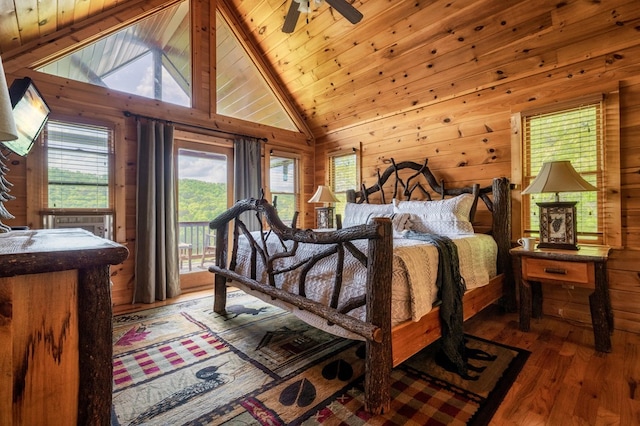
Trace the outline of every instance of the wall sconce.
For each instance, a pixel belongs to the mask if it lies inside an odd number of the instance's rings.
[[[323,203],[326,205],[322,207],[316,207],[317,228],[334,228],[334,208],[331,203],[339,202],[329,187],[323,185],[319,185],[315,193],[308,203]]]
[[[521,194],[555,193],[555,201],[537,203],[540,210],[540,241],[537,248],[548,248],[578,250],[577,241],[577,229],[576,206],[577,202],[573,201],[559,202],[559,192],[571,192],[594,191],[598,189],[582,178],[575,170],[569,161],[552,161],[544,163],[539,173],[527,188]]]

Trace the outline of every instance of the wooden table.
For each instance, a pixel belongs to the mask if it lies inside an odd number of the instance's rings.
[[[510,252],[516,262],[514,270],[516,281],[519,285],[520,295],[520,329],[524,331],[530,331],[530,317],[538,318],[542,317],[542,295],[541,282],[559,285],[571,285],[594,289],[593,293],[589,297],[590,310],[594,333],[595,347],[598,352],[611,352],[611,340],[610,336],[613,331],[613,316],[608,288],[608,281],[606,265],[610,248],[605,246],[588,246],[584,245],[578,250],[567,250],[545,249],[525,250],[521,247],[511,249]]]
[[[109,266],[121,263],[128,257],[128,248],[80,229],[57,229],[53,230],[23,230],[0,234],[0,346],[0,375],[2,379],[0,390],[0,425],[38,425],[42,424],[71,425],[109,425],[112,396],[112,309]]]

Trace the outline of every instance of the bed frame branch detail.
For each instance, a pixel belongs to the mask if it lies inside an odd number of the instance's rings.
[[[369,224],[328,231],[318,231],[296,228],[296,214],[291,226],[285,225],[279,218],[275,207],[263,198],[242,200],[210,222],[210,228],[216,230],[216,264],[208,269],[214,274],[214,312],[225,315],[227,285],[233,280],[237,285],[262,294],[264,299],[278,300],[323,319],[361,337],[366,340],[365,408],[374,415],[390,410],[390,369],[441,335],[432,325],[437,312],[420,322],[391,327],[391,315],[393,240],[392,224],[390,218],[374,218]],[[377,181],[370,189],[363,185],[361,191],[349,191],[346,199],[351,202],[369,202],[372,194],[380,191],[380,199],[386,203],[383,187],[391,188],[388,193],[398,199],[409,199],[419,193],[428,199],[471,193],[474,197],[471,221],[476,211],[478,199],[482,200],[492,216],[490,232],[498,245],[497,273],[504,275],[502,281],[496,280],[496,291],[485,300],[478,296],[477,303],[470,304],[471,311],[480,309],[500,297],[499,288],[503,287],[503,306],[508,310],[515,310],[515,294],[509,253],[510,245],[510,188],[507,178],[495,178],[490,186],[482,187],[477,184],[461,188],[446,188],[443,180],[438,181],[427,166],[427,159],[421,164],[410,161],[396,163],[392,158],[392,165],[382,173],[377,172]],[[306,298],[305,277],[320,261],[329,256],[335,256],[338,260],[336,269],[333,274],[330,300],[325,304]],[[338,296],[349,283],[343,281],[343,260],[349,253],[366,268],[366,294],[360,294],[339,302]],[[296,270],[300,275],[297,294],[278,288],[276,277]],[[294,255],[302,243],[322,246],[314,255],[285,265],[280,262]],[[237,272],[239,246],[238,241],[243,237],[249,242],[250,254],[244,248],[242,260],[249,258],[248,273],[244,275]],[[259,233],[251,233],[240,217],[245,212],[255,213],[259,220]],[[352,310],[365,307],[365,321],[349,315]],[[268,248],[267,239],[275,236],[280,242]],[[262,263],[265,280],[258,278],[258,262]],[[229,234],[231,230],[233,240],[229,251]],[[366,250],[361,242],[356,240],[366,240]]]

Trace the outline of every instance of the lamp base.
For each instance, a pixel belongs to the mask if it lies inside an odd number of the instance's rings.
[[[334,207],[316,207],[317,228],[319,229],[334,228]]]
[[[540,240],[537,248],[545,248],[571,250],[578,250],[577,241],[577,230],[576,207],[577,202],[547,202],[543,203],[538,203],[540,215]]]

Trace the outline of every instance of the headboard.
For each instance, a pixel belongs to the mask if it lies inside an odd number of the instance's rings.
[[[487,233],[493,236],[498,246],[498,258],[497,265],[498,273],[505,273],[505,308],[510,311],[515,311],[516,305],[513,278],[513,273],[509,251],[511,247],[511,205],[509,180],[505,177],[494,178],[491,185],[482,187],[478,184],[462,187],[450,188],[446,186],[444,179],[437,179],[428,166],[428,157],[422,164],[411,161],[405,161],[397,163],[392,157],[390,166],[382,173],[378,170],[376,183],[368,187],[364,183],[359,191],[353,190],[347,191],[347,201],[354,203],[367,203],[374,200],[378,203],[387,204],[393,199],[401,200],[420,199],[430,200],[456,196],[465,193],[474,194],[474,200],[470,215],[470,221],[474,223],[479,199],[482,201],[491,215],[490,223],[485,225],[487,229]]]

